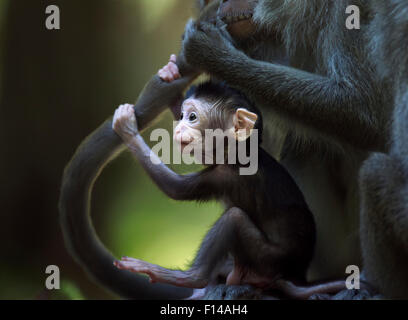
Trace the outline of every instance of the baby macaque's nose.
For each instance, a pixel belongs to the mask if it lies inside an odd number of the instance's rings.
[[[187,130],[186,126],[182,125],[184,124],[179,124],[175,129],[175,134],[180,135],[185,134],[183,133]]]
[[[176,141],[180,141],[182,144],[183,139],[183,135],[185,131],[185,130],[184,126],[180,125],[179,125],[175,128],[174,133],[174,138]]]

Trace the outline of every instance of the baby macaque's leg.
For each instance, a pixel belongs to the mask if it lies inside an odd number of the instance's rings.
[[[177,56],[173,54],[170,57],[168,64],[158,71],[158,75],[162,80],[170,83],[177,79],[181,78],[181,76],[179,72],[179,69],[176,63]]]
[[[199,277],[199,274],[193,268],[187,271],[173,270],[167,269],[160,266],[136,259],[127,257],[123,257],[121,261],[115,261],[114,264],[117,268],[130,271],[136,273],[142,273],[148,275],[150,278],[150,282],[153,283],[157,282],[170,284],[172,285],[191,288],[204,288],[208,284],[208,280]]]
[[[250,285],[257,288],[263,288],[265,289],[273,287],[275,282],[279,277],[277,276],[263,276],[256,273],[248,269],[243,267],[238,263],[236,261],[234,268],[229,274],[226,281],[226,285]]]
[[[202,243],[194,262],[193,267],[201,272],[206,278],[211,279],[219,275],[221,271],[227,276],[226,285],[244,285],[249,284],[257,287],[264,288],[273,286],[274,281],[280,276],[279,263],[284,258],[286,254],[284,249],[269,242],[258,228],[243,210],[234,207],[228,209],[218,220],[206,235]],[[220,261],[224,261],[227,257],[228,253],[234,257],[234,263],[227,266],[225,263],[220,266]],[[248,260],[252,262],[251,265],[247,265]]]
[[[158,71],[158,76],[164,81],[170,83],[182,77],[179,71],[178,65],[176,63],[177,57],[174,53],[170,57],[168,64]],[[181,94],[180,99],[179,99],[175,101],[169,106],[174,116],[177,121],[180,117],[180,113],[181,105],[183,100],[183,96]]]
[[[225,280],[230,273],[234,266],[234,262],[232,257],[228,257],[225,262],[220,264],[213,273],[211,278],[209,280],[208,285],[204,288],[194,289],[193,294],[185,300],[200,300],[204,299],[210,289],[211,289],[218,285],[218,284],[225,283]]]
[[[311,285],[307,286],[296,286],[293,282],[282,279],[275,282],[275,288],[282,292],[290,298],[295,299],[303,300],[307,299],[313,295],[320,294],[335,294],[341,291],[346,289],[345,281],[332,281],[324,283]]]

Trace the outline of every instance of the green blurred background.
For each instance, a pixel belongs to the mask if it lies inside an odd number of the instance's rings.
[[[58,222],[57,202],[63,169],[81,141],[113,113],[115,107],[124,102],[133,102],[144,85],[167,61],[170,54],[178,52],[184,25],[193,12],[193,0],[185,0],[0,0],[0,218],[0,299],[100,299],[113,297],[97,285],[92,283],[66,252]],[[205,232],[223,210],[216,204],[177,203],[166,198],[152,183],[138,164],[127,152],[106,169],[96,184],[92,203],[94,224],[101,239],[116,256],[128,255],[166,266],[185,268],[192,259]],[[61,273],[61,291],[45,291],[46,265],[59,265]],[[45,25],[45,8],[51,4],[58,5],[61,11],[61,30],[46,30]],[[155,126],[171,128],[172,116],[167,112]],[[178,167],[177,172],[189,172],[192,168]]]

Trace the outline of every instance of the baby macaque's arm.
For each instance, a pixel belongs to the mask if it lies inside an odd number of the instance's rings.
[[[142,130],[162,112],[168,107],[173,110],[177,119],[179,118],[181,102],[183,98],[183,92],[200,73],[188,65],[182,55],[177,57],[172,54],[170,61],[172,66],[163,68],[162,72],[160,72],[166,79],[170,80],[170,74],[174,81],[168,82],[161,78],[159,74],[155,74],[147,84],[138,97],[135,107],[135,111],[140,130]],[[179,74],[183,76],[177,78],[176,71],[180,70]],[[175,63],[175,58],[178,61]]]
[[[120,136],[131,152],[140,162],[143,167],[158,187],[169,197],[176,200],[195,200],[210,197],[214,189],[211,185],[212,177],[211,172],[203,171],[186,175],[179,175],[166,166],[159,158],[149,147],[145,142],[138,130],[136,119],[134,112],[134,106],[129,104],[119,106],[116,111],[113,120],[113,130]]]
[[[179,67],[176,63],[177,57],[174,53],[170,57],[168,64],[158,71],[158,76],[164,81],[168,83],[170,83],[182,77],[179,71]],[[175,119],[179,119],[182,101],[183,98],[180,94],[180,98],[175,100],[169,107],[173,114]]]

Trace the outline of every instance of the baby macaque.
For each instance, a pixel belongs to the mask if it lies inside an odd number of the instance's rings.
[[[198,289],[217,283],[222,279],[228,285],[238,285],[245,284],[264,289],[280,289],[283,293],[296,298],[305,298],[316,292],[309,288],[300,289],[292,283],[305,283],[307,270],[313,255],[316,235],[314,219],[300,190],[285,168],[260,147],[250,148],[250,152],[257,153],[257,171],[252,174],[241,174],[248,165],[241,162],[239,156],[230,157],[229,151],[234,144],[237,150],[244,144],[248,147],[251,142],[252,135],[258,134],[261,141],[262,121],[260,112],[239,92],[220,83],[206,82],[192,89],[182,104],[180,120],[174,132],[174,139],[184,153],[191,153],[192,147],[200,147],[206,160],[220,151],[216,143],[211,151],[206,150],[205,130],[221,129],[225,135],[226,145],[221,150],[225,163],[216,163],[214,156],[213,163],[206,163],[206,168],[200,172],[184,175],[179,175],[171,170],[156,157],[152,160],[151,150],[146,144],[139,133],[133,105],[128,104],[122,105],[116,110],[113,121],[114,129],[160,189],[172,199],[204,201],[214,199],[221,201],[225,204],[226,210],[206,235],[190,269],[186,271],[168,269],[136,259],[125,257],[120,261],[115,261],[115,267],[133,272],[147,274],[151,281]],[[170,82],[181,77],[173,54],[168,64],[157,73],[163,81]]]

